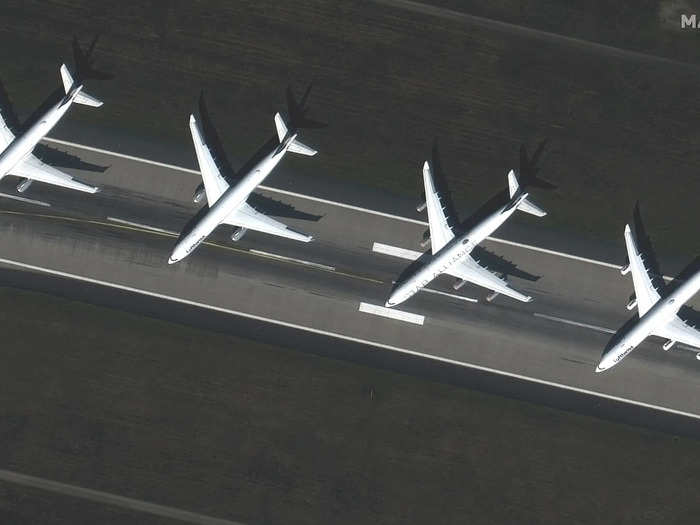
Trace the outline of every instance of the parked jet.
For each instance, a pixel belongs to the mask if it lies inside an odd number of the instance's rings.
[[[651,334],[667,339],[662,346],[663,350],[667,351],[678,341],[691,346],[700,348],[700,331],[691,326],[678,315],[680,308],[700,290],[700,270],[669,294],[665,293],[663,280],[659,279],[652,279],[652,273],[646,263],[645,259],[639,251],[629,225],[625,226],[624,234],[629,262],[620,272],[624,275],[631,271],[635,293],[635,298],[627,305],[628,309],[638,308],[639,319],[630,326],[620,330],[613,336],[604,351],[595,372],[602,372],[617,364]]]
[[[470,254],[474,248],[509,218],[517,209],[541,217],[547,213],[529,201],[527,193],[523,192],[512,169],[508,174],[508,179],[510,198],[508,202],[465,233],[458,236],[450,225],[455,220],[449,220],[445,213],[446,209],[443,205],[434,183],[430,164],[427,160],[423,167],[423,175],[428,216],[432,256],[427,263],[423,265],[402,281],[397,283],[385,306],[390,307],[400,304],[416,293],[439,275],[444,273],[458,278],[453,288],[458,289],[468,281],[496,292],[524,302],[530,302],[532,298],[510,287],[508,283],[479,264]]]
[[[168,261],[169,265],[179,261],[188,255],[220,224],[228,224],[236,227],[231,237],[234,242],[240,240],[248,229],[259,231],[304,242],[312,241],[312,237],[290,229],[285,225],[255,210],[246,200],[259,184],[261,184],[282,159],[287,151],[303,155],[312,156],[318,152],[296,140],[298,129],[288,127],[281,115],[277,113],[274,118],[278,139],[275,143],[268,143],[253,157],[261,159],[246,173],[240,174],[240,179],[231,186],[223,176],[205,140],[194,115],[190,115],[190,127],[209,208],[206,213],[176,245]]]
[[[68,110],[74,102],[80,104],[96,107],[102,106],[102,102],[82,91],[83,85],[74,81],[64,63],[60,69],[65,95],[44,114],[39,118],[24,132],[16,137],[0,114],[0,147],[4,148],[0,156],[0,179],[7,175],[12,175],[24,178],[17,187],[17,191],[21,193],[27,190],[34,180],[90,193],[98,192],[98,188],[78,181],[71,176],[43,162],[37,157],[31,153],[36,145],[45,137]]]

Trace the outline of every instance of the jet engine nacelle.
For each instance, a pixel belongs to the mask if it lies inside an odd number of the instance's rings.
[[[662,346],[663,351],[667,351],[674,345],[676,341],[672,340],[666,340]]]
[[[463,279],[457,279],[453,285],[453,289],[455,290],[459,290],[467,281]]]
[[[23,193],[24,192],[30,187],[32,183],[32,179],[26,178],[24,178],[17,186],[17,188],[16,188],[19,193]]]
[[[626,308],[631,311],[632,310],[637,306],[637,301],[636,297],[634,297],[627,303]]]
[[[240,240],[245,234],[247,232],[247,228],[239,227],[237,228],[236,228],[231,236],[231,240],[235,242]]]
[[[193,201],[196,205],[197,204],[201,202],[205,194],[205,189],[203,183],[201,183],[201,184],[197,186],[193,195]]]

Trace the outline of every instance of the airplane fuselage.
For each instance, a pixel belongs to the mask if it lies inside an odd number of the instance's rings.
[[[53,128],[68,110],[72,104],[75,97],[82,88],[82,84],[74,88],[52,107],[28,129],[23,133],[15,138],[0,155],[0,178],[10,173],[13,168],[32,152],[35,147]]]
[[[266,178],[283,158],[296,134],[288,136],[283,143],[276,144],[247,174],[243,176],[239,182],[226,190],[209,210],[176,245],[168,262],[172,264],[182,259],[188,255],[211,234],[213,230],[241,205],[245,202],[248,197]]]
[[[662,326],[674,318],[682,306],[692,298],[700,289],[700,271],[682,284],[672,293],[656,302],[647,312],[622,335],[615,334],[609,343],[595,372],[601,372],[610,368],[619,362],[647,338],[657,327]]]
[[[521,194],[512,199],[508,203],[497,210],[464,234],[456,237],[435,254],[428,263],[418,269],[397,286],[386,303],[386,306],[394,306],[403,302],[412,296],[442,273],[471,253],[473,249],[502,225],[516,210],[519,203],[526,198],[528,194]]]

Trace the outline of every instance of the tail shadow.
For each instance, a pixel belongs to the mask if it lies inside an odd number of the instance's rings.
[[[86,51],[83,51],[76,36],[73,37],[72,43],[73,57],[74,61],[76,78],[81,81],[89,79],[104,80],[113,80],[114,74],[109,72],[98,70],[93,66],[94,60],[93,56],[94,50],[100,35],[97,33],[88,46]]]
[[[526,145],[521,143],[519,159],[519,182],[524,187],[533,187],[543,189],[552,190],[557,188],[557,186],[536,176],[540,170],[539,165],[549,139],[543,139],[538,146],[531,158],[528,155]]]

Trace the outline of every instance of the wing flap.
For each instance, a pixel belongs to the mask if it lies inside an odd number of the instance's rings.
[[[686,344],[695,347],[700,348],[700,331],[684,322],[679,316],[675,316],[671,321],[661,328],[654,330],[654,335],[671,340]]]
[[[96,193],[100,188],[78,181],[68,174],[61,171],[49,165],[44,163],[35,156],[31,154],[12,169],[10,174],[50,184],[89,193]]]
[[[651,278],[651,273],[649,269],[646,265],[643,256],[638,251],[634,237],[629,226],[630,225],[626,225],[624,234],[630,267],[632,274],[635,293],[640,318],[660,299],[662,290],[657,289]]]
[[[197,158],[204,185],[208,203],[210,207],[214,205],[225,191],[228,189],[229,185],[221,174],[219,169],[203,137],[200,129],[194,115],[190,115],[190,128]]]
[[[455,235],[451,228],[445,213],[445,208],[442,203],[441,198],[435,187],[430,164],[426,161],[423,167],[423,174],[425,190],[425,194],[431,240],[431,245],[432,253],[435,254],[453,239]]]
[[[242,205],[222,221],[222,223],[237,226],[278,236],[284,237],[303,242],[309,242],[313,237],[294,231],[284,224],[269,217],[259,212],[245,202]]]
[[[532,301],[532,297],[524,294],[510,287],[508,282],[494,274],[484,267],[480,265],[470,256],[467,256],[446,270],[445,273],[491,290],[523,302],[528,302]]]

